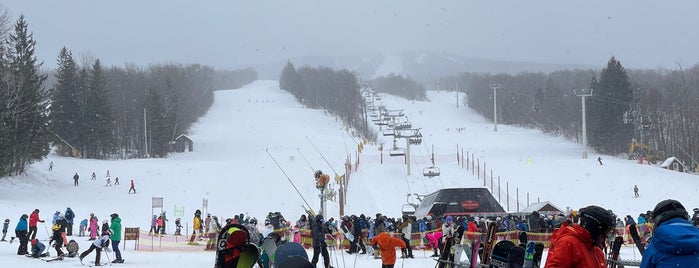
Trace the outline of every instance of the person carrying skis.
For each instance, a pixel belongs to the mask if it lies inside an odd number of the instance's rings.
[[[27,234],[30,239],[35,239],[36,233],[37,235],[37,223],[39,222],[43,223],[46,221],[39,219],[39,209],[35,209],[30,215],[29,218],[29,233]]]
[[[19,245],[17,253],[17,255],[24,255],[28,254],[27,245],[29,240],[28,239],[29,235],[28,234],[28,225],[27,220],[28,216],[24,213],[20,218],[16,226],[15,231],[15,235],[19,240]],[[11,237],[11,241],[15,240]]]
[[[370,245],[381,252],[382,268],[393,268],[396,260],[396,252],[395,248],[400,247],[402,251],[406,249],[406,244],[403,240],[396,238],[392,237],[385,232],[382,232],[377,235],[371,240]]]
[[[124,261],[122,258],[121,253],[119,249],[119,245],[121,238],[122,229],[121,224],[121,220],[116,212],[110,215],[111,219],[111,225],[108,229],[112,232],[110,236],[112,248],[115,254],[116,258],[112,263],[123,263]]]
[[[614,229],[615,223],[615,217],[611,212],[598,206],[592,205],[579,210],[580,218],[580,224],[575,224],[569,225],[567,221],[562,224],[560,229],[556,230],[552,235],[551,244],[546,262],[544,267],[551,268],[573,267],[606,268],[605,256],[602,250],[607,235]]]
[[[108,247],[109,243],[109,239],[111,230],[108,229],[103,231],[101,237],[100,235],[99,239],[94,240],[89,249],[88,249],[80,254],[79,258],[81,263],[83,259],[93,251],[96,251],[95,262],[95,266],[101,266],[101,260],[100,262],[101,253],[102,249]]]
[[[690,267],[694,268],[699,267],[699,263],[697,260],[697,254],[699,254],[699,230],[689,222],[689,215],[682,204],[676,200],[668,199],[660,202],[656,205],[652,213],[654,224],[653,237],[650,243],[642,255],[641,268],[670,267]]]
[[[5,238],[8,230],[10,221],[9,219],[5,219],[3,223],[2,234],[3,232],[2,239],[1,237],[0,241],[3,241],[1,242],[7,241]]]

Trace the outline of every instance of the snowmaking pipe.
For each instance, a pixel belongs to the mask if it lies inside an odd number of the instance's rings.
[[[303,153],[302,153],[298,147],[297,146],[297,150],[303,159],[308,165],[312,171],[313,172],[315,172],[315,170],[309,162],[305,157]]]
[[[338,173],[332,166],[324,156],[319,150],[308,137],[307,135],[306,138],[307,140],[319,154],[323,159],[326,163],[333,171],[337,175]]]
[[[294,188],[300,197],[307,207],[311,208],[311,207],[300,192],[293,182],[277,161],[271,154],[268,150],[267,148],[265,151],[277,166],[280,170],[286,177],[287,179]]]

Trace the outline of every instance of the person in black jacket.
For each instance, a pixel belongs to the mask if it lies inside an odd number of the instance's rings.
[[[356,215],[352,215],[350,218],[352,225],[352,233],[354,237],[354,241],[351,241],[350,251],[354,253],[358,252],[360,248],[361,249],[361,253],[359,254],[366,254],[366,249],[362,236],[362,227],[360,221],[360,220]]]
[[[311,226],[312,243],[313,249],[313,256],[311,262],[315,268],[319,259],[319,255],[322,254],[325,268],[331,268],[330,263],[330,259],[325,240],[325,231],[323,219],[323,215],[318,215],[314,217],[309,214],[309,219]]]
[[[53,234],[52,238],[49,242],[50,245],[52,243],[50,242],[55,242],[54,247],[57,253],[58,258],[59,257],[64,257],[65,255],[61,249],[64,245],[64,241],[63,234],[65,231],[67,224],[67,223],[64,217],[59,215],[57,219],[55,224],[52,226]]]

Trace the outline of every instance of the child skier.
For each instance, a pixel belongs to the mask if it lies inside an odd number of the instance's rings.
[[[32,239],[31,242],[31,254],[30,256],[34,258],[46,257],[49,255],[47,250],[46,252],[46,246],[37,239]]]
[[[181,230],[183,226],[181,224],[181,218],[176,218],[175,222],[176,226],[175,236],[176,235],[181,235]]]
[[[3,224],[2,233],[2,239],[0,239],[1,242],[8,241],[5,238],[8,230],[10,221],[9,219],[5,219]]]
[[[79,236],[81,237],[86,235],[87,225],[88,227],[88,221],[87,219],[83,219],[80,223],[79,228]]]
[[[82,264],[82,260],[94,250],[96,250],[95,262],[95,266],[101,266],[100,258],[101,256],[101,252],[103,248],[107,248],[109,244],[109,238],[111,234],[112,231],[110,229],[106,229],[99,238],[99,239],[94,240],[89,249],[80,254],[79,258]]]

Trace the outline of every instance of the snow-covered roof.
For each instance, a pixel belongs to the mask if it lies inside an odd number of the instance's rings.
[[[182,134],[178,136],[173,140],[178,140],[182,138],[186,138],[186,139],[191,141],[191,138],[190,138],[184,134]]]
[[[543,202],[533,203],[528,206],[519,212],[524,213],[531,213],[535,211],[552,211],[554,210],[559,212],[563,212],[565,211],[561,209],[554,205],[550,202],[549,201],[545,201]]]
[[[683,166],[685,165],[675,157],[669,157],[659,166],[662,168],[668,168],[672,163],[676,161]]]

